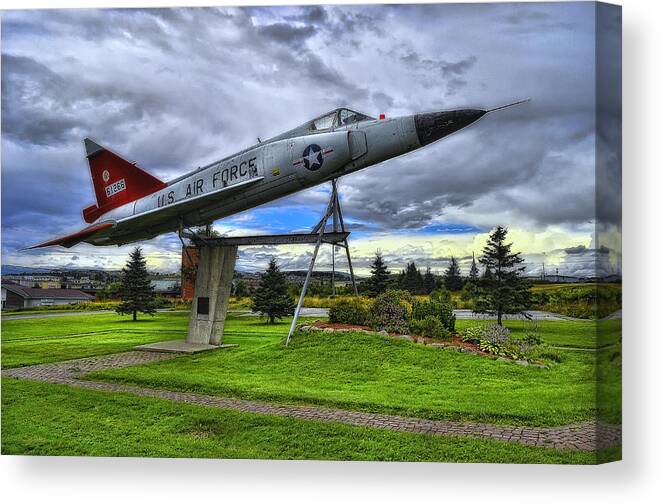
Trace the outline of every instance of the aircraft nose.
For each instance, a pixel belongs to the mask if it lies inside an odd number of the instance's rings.
[[[471,124],[483,116],[488,111],[476,109],[463,109],[451,111],[426,113],[417,114],[414,116],[416,131],[420,144],[424,146],[436,141]]]

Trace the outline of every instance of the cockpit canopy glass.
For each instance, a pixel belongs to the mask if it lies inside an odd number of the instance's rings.
[[[375,119],[368,116],[345,108],[340,108],[312,121],[310,131],[320,131],[327,130],[338,127],[345,126],[362,121]]]

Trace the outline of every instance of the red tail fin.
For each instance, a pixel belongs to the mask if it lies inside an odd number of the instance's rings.
[[[165,183],[88,138],[84,138],[85,146],[93,184],[96,196],[97,204],[83,209],[83,215],[86,222],[91,223],[110,210],[128,203],[166,187]]]

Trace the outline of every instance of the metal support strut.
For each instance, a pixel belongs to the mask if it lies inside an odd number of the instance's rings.
[[[286,345],[288,345],[295,329],[299,317],[303,302],[312,274],[313,269],[324,234],[328,219],[332,217],[332,228],[334,233],[338,233],[338,226],[341,232],[345,232],[345,228],[341,210],[337,188],[337,183],[336,179],[332,179],[332,192],[330,200],[325,213],[312,231],[313,234],[318,234],[318,238],[316,242],[315,247],[301,292],[287,338]],[[348,240],[346,237],[343,241],[337,244],[346,250],[347,257],[354,294],[358,295],[348,244]],[[333,294],[335,294],[335,250],[336,244],[332,243],[332,274],[331,278],[332,284]]]

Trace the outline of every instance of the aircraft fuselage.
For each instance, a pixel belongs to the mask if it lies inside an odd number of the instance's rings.
[[[412,115],[380,120],[370,119],[339,126],[323,131],[291,136],[284,134],[256,145],[169,182],[163,189],[109,211],[93,223],[114,222],[113,226],[85,240],[96,245],[122,244],[149,238],[185,227],[199,226],[249,209],[420,148],[470,124],[484,115],[486,111],[470,109],[454,111]]]

